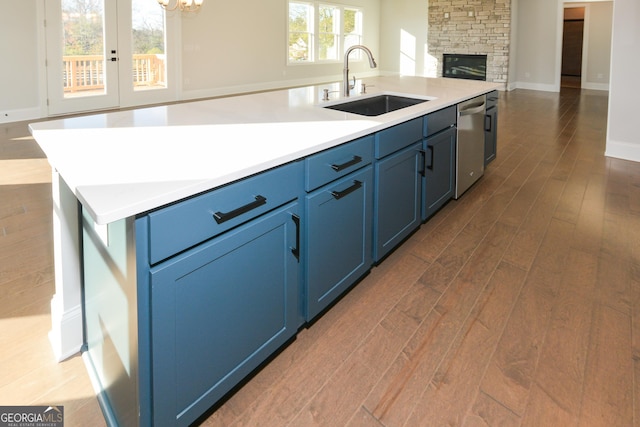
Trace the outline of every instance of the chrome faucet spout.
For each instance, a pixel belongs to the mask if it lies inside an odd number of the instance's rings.
[[[344,90],[344,96],[350,96],[349,71],[349,55],[352,51],[356,49],[360,49],[364,51],[367,55],[369,60],[369,64],[371,68],[376,68],[377,66],[376,62],[370,49],[365,46],[361,45],[355,45],[348,48],[345,53],[344,58],[343,80]]]

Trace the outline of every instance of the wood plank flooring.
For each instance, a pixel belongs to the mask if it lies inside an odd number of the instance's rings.
[[[482,179],[459,200],[450,202],[333,307],[221,405],[201,421],[206,426],[640,426],[640,164],[604,157],[608,97],[604,92],[564,88],[559,94],[521,90],[500,94],[498,155]],[[46,336],[50,326],[50,300],[54,292],[52,264],[50,170],[41,151],[29,136],[25,123],[0,126],[0,405],[37,404],[64,404],[67,426],[105,425],[80,357],[56,364]]]

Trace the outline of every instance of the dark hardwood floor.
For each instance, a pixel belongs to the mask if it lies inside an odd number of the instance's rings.
[[[640,164],[604,157],[608,97],[605,92],[563,88],[559,94],[521,90],[500,94],[498,155],[482,179],[459,200],[450,202],[310,328],[302,330],[296,339],[202,423],[208,426],[573,426],[640,426]],[[64,404],[66,426],[105,425],[80,357],[56,364],[46,336],[50,326],[50,300],[54,291],[52,263],[50,169],[23,123],[0,126],[0,405]]]

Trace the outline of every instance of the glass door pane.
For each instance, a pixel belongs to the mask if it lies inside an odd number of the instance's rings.
[[[156,1],[144,0],[132,0],[132,54],[133,76],[133,87],[134,91],[154,89],[163,89],[167,87],[165,35],[165,13]]]
[[[105,89],[104,24],[104,4],[100,1],[74,0],[62,0],[63,54],[63,88],[65,98],[74,97],[100,95],[105,93]]]

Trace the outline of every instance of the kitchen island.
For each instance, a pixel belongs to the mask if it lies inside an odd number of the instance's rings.
[[[499,85],[476,81],[406,77],[380,77],[365,80],[368,94],[350,98],[389,93],[423,97],[429,101],[372,118],[323,108],[344,99],[321,100],[325,89],[340,91],[337,83],[52,121],[31,125],[32,132],[54,169],[54,238],[56,262],[56,295],[52,301],[53,339],[61,358],[74,353],[85,343],[88,364],[97,382],[106,416],[112,423],[169,425],[190,423],[295,334],[298,327],[320,313],[331,302],[325,302],[309,315],[310,302],[301,302],[310,291],[306,284],[321,263],[308,253],[327,253],[314,236],[326,236],[325,230],[317,231],[306,222],[320,226],[325,215],[315,215],[315,210],[329,203],[318,199],[325,185],[338,185],[329,191],[337,201],[352,193],[360,198],[338,218],[358,224],[360,253],[346,283],[341,276],[337,295],[372,267],[371,228],[379,214],[371,205],[382,160],[373,147],[389,138],[410,133],[411,152],[419,152],[430,115],[449,109],[457,103],[495,90]],[[240,283],[264,282],[270,286],[249,286],[227,290],[200,289],[191,293],[175,293],[175,288],[184,284],[195,290],[201,282],[189,280],[199,274],[222,284],[239,271],[225,271],[226,267],[247,261],[256,268],[244,269]],[[328,164],[340,171],[335,179],[313,182],[316,168],[328,163],[324,156],[334,156]],[[209,210],[208,203],[238,198],[228,208],[209,211],[210,224],[200,225],[197,211]],[[226,329],[209,340],[204,338],[208,329]],[[258,309],[238,315],[239,304]],[[418,154],[406,161],[420,164]],[[83,338],[83,309],[87,328]]]

